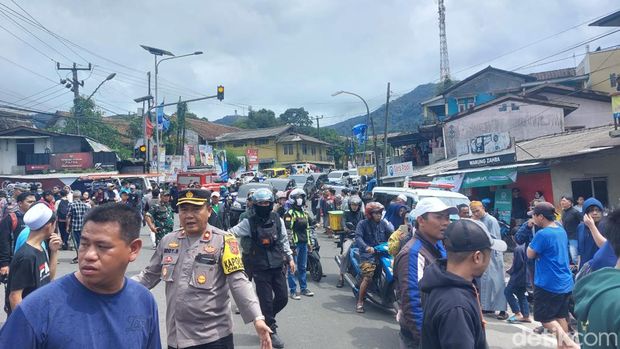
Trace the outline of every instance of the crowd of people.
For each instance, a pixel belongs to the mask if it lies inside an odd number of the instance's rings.
[[[0,274],[8,282],[4,309],[10,316],[0,332],[0,347],[9,347],[13,343],[25,343],[24,347],[120,347],[161,348],[156,301],[147,290],[165,282],[167,345],[171,348],[233,348],[231,300],[245,323],[253,323],[262,348],[284,348],[284,343],[278,333],[277,314],[292,300],[315,296],[306,281],[307,255],[314,248],[315,230],[320,227],[331,237],[330,211],[342,211],[342,233],[353,236],[343,247],[345,257],[351,248],[359,248],[361,279],[355,310],[364,314],[367,291],[377,271],[376,246],[385,242],[392,257],[401,348],[486,348],[485,318],[493,317],[509,323],[542,323],[534,332],[555,334],[559,348],[600,347],[583,340],[586,334],[616,333],[614,348],[618,346],[617,310],[620,305],[620,261],[620,210],[605,215],[602,203],[590,197],[579,208],[569,195],[560,199],[561,213],[540,195],[527,207],[524,221],[507,237],[515,242],[509,269],[504,265],[507,246],[498,221],[481,200],[452,208],[436,197],[423,198],[411,208],[405,195],[398,195],[385,207],[354,190],[346,189],[339,194],[325,187],[309,195],[299,188],[286,193],[260,188],[247,194],[247,208],[235,226],[226,228],[218,214],[224,214],[220,193],[193,187],[180,191],[155,189],[143,195],[129,182],[116,189],[113,184],[92,194],[59,187],[41,193],[16,185],[10,199],[0,200]],[[124,276],[128,263],[134,261],[143,246],[138,232],[145,224],[150,231],[154,251],[148,266],[130,280]],[[72,247],[76,250],[78,271],[54,281],[59,250]],[[336,286],[342,288],[349,266],[344,258]],[[47,321],[52,318],[68,318],[86,325],[77,329],[66,321]],[[130,317],[131,336],[116,319]],[[174,230],[174,212],[178,212],[181,229]]]

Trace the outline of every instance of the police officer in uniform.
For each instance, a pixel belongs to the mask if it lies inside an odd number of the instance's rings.
[[[297,274],[289,271],[288,276],[289,291],[291,299],[297,300],[301,299],[300,294],[309,297],[315,296],[307,287],[306,274],[306,269],[308,257],[308,251],[312,251],[311,224],[310,218],[307,212],[305,212],[306,194],[302,189],[295,189],[290,193],[289,197],[292,202],[291,210],[290,208],[283,217],[287,228],[291,230],[291,246],[295,251],[294,256],[296,264]],[[301,293],[297,293],[296,279],[298,279]]]
[[[156,286],[160,280],[164,280],[167,306],[166,319],[168,348],[233,348],[232,323],[229,289],[245,323],[253,322],[257,333],[261,341],[261,348],[271,348],[270,329],[261,313],[259,302],[245,273],[238,244],[234,236],[211,226],[207,222],[212,209],[209,202],[211,191],[199,189],[189,189],[180,192],[178,202],[180,220],[182,228],[163,237],[148,265],[141,273],[133,278],[150,289]]]
[[[151,231],[151,232],[155,234],[155,244],[158,245],[162,238],[167,234],[173,231],[174,227],[174,213],[170,205],[170,201],[171,197],[169,193],[165,191],[158,202],[154,202],[150,207],[145,217],[145,220]]]
[[[290,247],[284,222],[273,210],[274,202],[273,192],[266,188],[260,188],[253,193],[253,214],[231,229],[234,234],[240,238],[246,264],[251,267],[250,273],[255,283],[261,309],[266,319],[267,324],[273,332],[271,336],[273,348],[284,348],[284,344],[278,335],[275,317],[286,305],[288,301],[285,263],[289,265],[291,271],[295,273],[295,265]]]

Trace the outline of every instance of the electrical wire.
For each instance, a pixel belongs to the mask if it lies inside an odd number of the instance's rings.
[[[26,97],[24,97],[14,102],[16,103],[20,102],[24,100],[31,99],[31,98],[40,94],[48,91],[54,88],[60,86],[57,84],[55,84],[43,90],[33,94]]]
[[[0,56],[0,59],[2,59],[25,70],[35,75],[53,83],[55,83],[57,82],[36,72],[17,63],[3,56]]]

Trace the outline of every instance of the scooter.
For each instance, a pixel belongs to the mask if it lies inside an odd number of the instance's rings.
[[[308,251],[307,270],[310,274],[312,280],[316,282],[320,282],[320,281],[324,275],[320,259],[319,250],[320,252],[320,246],[315,236],[311,238],[312,247],[312,251]]]
[[[388,252],[388,247],[386,242],[373,247],[375,251],[375,257],[377,261],[377,267],[371,282],[368,288],[366,296],[369,301],[381,308],[387,311],[394,312],[395,292],[395,285],[392,266],[393,262],[393,258]],[[359,248],[352,246],[348,254],[335,256],[336,263],[340,266],[343,258],[347,258],[349,267],[344,275],[344,279],[351,288],[356,298],[359,296],[359,289],[362,279],[361,263],[359,257]]]

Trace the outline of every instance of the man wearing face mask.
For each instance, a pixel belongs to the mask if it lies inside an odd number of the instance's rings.
[[[290,297],[295,300],[301,300],[300,294],[309,297],[315,296],[307,287],[306,276],[306,271],[308,251],[312,251],[311,228],[312,223],[308,214],[305,210],[306,193],[301,189],[295,189],[290,194],[290,198],[292,202],[292,208],[285,213],[284,220],[287,228],[291,230],[291,234],[292,248],[296,250],[295,258],[297,273],[289,271],[288,276],[288,280]],[[298,279],[301,293],[296,293],[297,287],[295,279]]]
[[[255,283],[261,310],[267,324],[272,329],[271,340],[274,348],[284,348],[284,343],[277,333],[276,314],[282,310],[288,302],[285,260],[293,274],[296,268],[289,243],[285,225],[282,219],[273,211],[274,201],[273,193],[268,188],[260,188],[254,192],[252,197],[253,205],[253,215],[244,219],[236,226],[229,230],[240,239],[244,256],[244,263],[252,270],[248,270]]]

